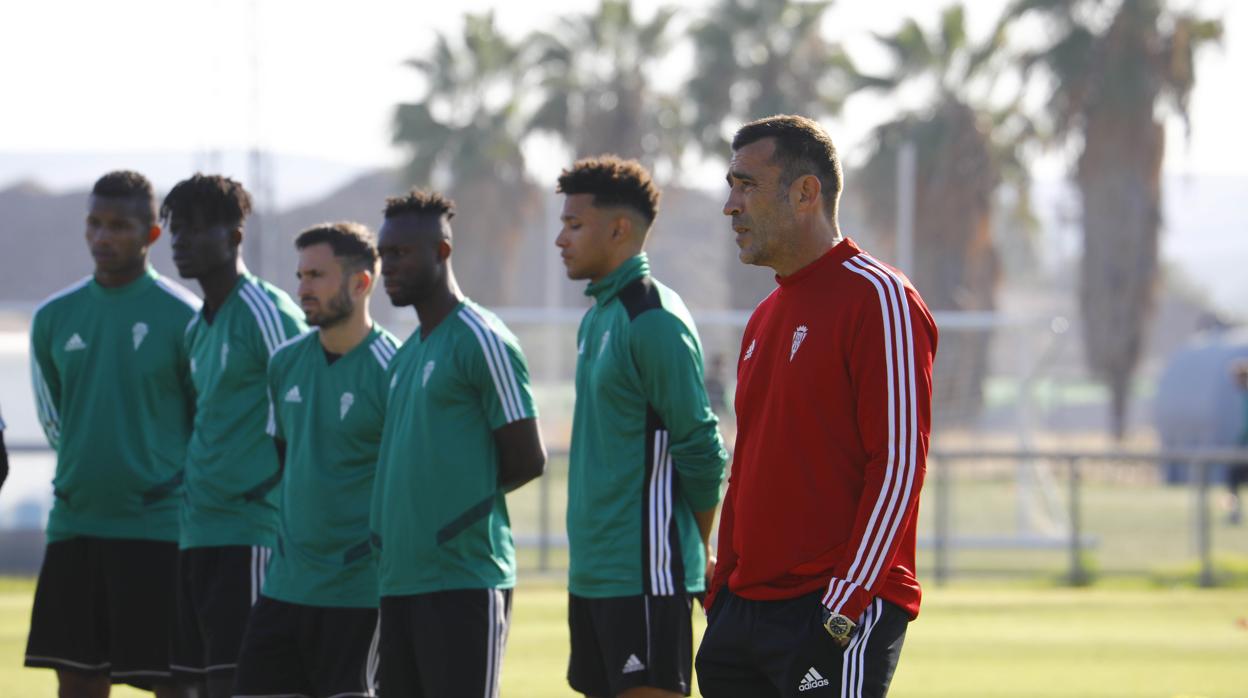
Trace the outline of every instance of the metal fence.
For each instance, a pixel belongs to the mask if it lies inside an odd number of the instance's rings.
[[[1190,526],[1198,569],[1195,582],[1204,588],[1216,585],[1211,490],[1217,474],[1229,467],[1248,465],[1248,450],[1130,451],[1074,451],[935,449],[930,453],[928,465],[928,500],[933,508],[930,545],[934,554],[934,579],[939,584],[945,583],[954,573],[950,553],[959,545],[960,537],[953,524],[958,510],[954,500],[960,471],[977,469],[982,474],[987,466],[1013,466],[1018,482],[1033,482],[1033,492],[1043,491],[1045,487],[1027,474],[1047,463],[1051,472],[1065,481],[1056,483],[1065,487],[1063,530],[1048,536],[1048,541],[1064,545],[1067,561],[1065,581],[1075,586],[1091,582],[1092,572],[1088,566],[1088,551],[1098,544],[1097,531],[1088,526],[1084,502],[1089,475],[1113,485],[1115,478],[1106,478],[1106,472],[1131,472],[1155,488],[1174,490],[1160,481],[1160,472],[1164,466],[1186,468],[1192,499],[1193,520]],[[1248,535],[1241,531],[1227,548],[1241,554],[1248,551]],[[1044,545],[1046,539],[1015,534],[1018,547]],[[1009,536],[1001,536],[999,544],[1009,546]]]
[[[1026,577],[1051,576],[1065,584],[1086,585],[1099,575],[1157,576],[1159,569],[1184,569],[1183,581],[1209,587],[1224,583],[1218,564],[1225,560],[1248,571],[1248,528],[1216,520],[1212,498],[1215,484],[1229,465],[1248,465],[1248,451],[1082,451],[935,449],[930,454],[919,520],[920,575],[940,585],[956,577],[1003,574]],[[552,448],[547,475],[508,496],[521,567],[531,573],[558,573],[567,568],[567,538],[564,526],[567,468],[567,450]],[[44,444],[20,443],[9,445],[16,458],[51,453]],[[1167,485],[1161,471],[1176,464],[1190,475],[1186,484]]]

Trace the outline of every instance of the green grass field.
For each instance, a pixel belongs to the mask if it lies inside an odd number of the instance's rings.
[[[928,591],[921,618],[911,626],[891,695],[900,697],[1085,698],[1098,697],[1240,697],[1248,695],[1248,591],[1241,589],[1212,590],[1137,588],[1071,589],[963,585]],[[572,695],[564,682],[567,654],[564,589],[556,582],[528,582],[515,592],[513,625],[504,667],[502,695],[508,698],[550,698]],[[31,579],[0,579],[0,697],[9,698],[55,696],[53,672],[21,668],[33,587]],[[151,695],[120,687],[113,696]]]

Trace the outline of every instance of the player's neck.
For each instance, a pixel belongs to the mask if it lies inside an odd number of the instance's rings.
[[[430,297],[414,305],[419,321],[421,339],[425,338],[457,307],[464,297],[460,290],[453,274],[448,270],[445,284],[441,285]]]
[[[199,284],[203,292],[204,298],[204,304],[209,314],[214,314],[222,306],[237,283],[238,279],[248,271],[241,257],[235,260],[234,264],[227,264],[198,279]]]
[[[327,328],[320,328],[319,333],[319,339],[324,349],[331,354],[344,355],[348,353],[362,342],[372,330],[373,322],[366,303],[361,303],[353,314],[343,321]]]
[[[786,251],[785,255],[774,263],[769,264],[778,275],[784,277],[797,272],[816,261],[844,239],[837,228],[824,224],[805,230],[800,230],[793,243]]]
[[[142,276],[146,270],[147,261],[145,256],[136,264],[125,269],[114,272],[105,271],[97,268],[94,273],[94,279],[99,286],[106,288],[118,288],[128,285]]]

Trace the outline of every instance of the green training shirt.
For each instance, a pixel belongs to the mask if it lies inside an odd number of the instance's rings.
[[[47,526],[47,540],[52,542],[82,535],[170,541],[178,540],[178,510],[187,441],[190,435],[194,398],[181,334],[201,303],[195,295],[149,268],[136,280],[120,288],[105,288],[89,277],[45,300],[33,313],[31,332],[32,377],[39,421],[58,458],[53,483],[54,500]]]
[[[190,369],[197,396],[194,427],[187,450],[184,504],[182,508],[180,547],[252,545],[273,546],[276,538],[276,492],[281,475],[275,447],[266,431],[269,409],[266,371],[270,357],[282,343],[306,330],[302,312],[284,291],[249,274],[243,274],[210,321],[200,311],[186,327],[185,339],[190,357]]]
[[[372,541],[380,550],[380,592],[382,596],[408,595],[455,589],[512,588],[515,582],[515,556],[506,503],[498,482],[498,456],[493,432],[508,423],[536,417],[526,362],[515,337],[494,314],[466,299],[423,339],[418,328],[399,350],[391,364],[388,404],[371,510]]]
[[[585,291],[596,300],[579,325],[574,418],[571,444],[567,522],[570,551],[569,591],[590,598],[696,592],[704,589],[705,553],[694,515],[717,505],[727,457],[704,386],[701,344],[689,312],[677,294],[651,277],[645,253],[629,260]]]
[[[285,602],[328,607],[376,607],[378,603],[376,563],[369,542],[369,509],[384,418],[388,384],[387,368],[399,345],[393,335],[376,325],[360,344],[330,363],[317,329],[288,341],[273,355],[267,370],[272,411],[269,434],[286,442],[285,463],[279,497],[279,530],[276,553],[271,559],[262,593]]]

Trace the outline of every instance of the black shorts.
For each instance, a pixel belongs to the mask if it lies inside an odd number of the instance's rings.
[[[404,596],[383,596],[380,600],[380,631],[381,643],[380,686],[383,695],[393,698],[477,698],[498,696],[502,661],[508,634],[512,592],[509,588],[446,591]]]
[[[378,609],[329,607],[294,604],[262,596],[251,611],[242,645],[234,686],[234,696],[241,698],[292,696],[308,696],[363,697],[376,695],[378,655]]]
[[[229,674],[235,670],[249,614],[254,603],[258,600],[270,556],[270,549],[262,546],[218,546],[182,549],[179,553],[176,590],[177,622],[171,654],[171,665],[175,674],[196,677]]]
[[[643,595],[606,598],[587,598],[569,594],[569,624],[571,647],[568,675],[568,683],[575,691],[592,696],[615,696],[631,688],[646,686],[690,695],[692,683],[692,597],[687,594],[664,596]]]
[[[78,537],[48,544],[36,588],[25,660],[25,666],[49,668],[91,675],[109,675],[113,683],[126,683],[146,690],[170,680],[169,659],[169,639],[175,608],[173,589],[177,555],[176,542]]]
[[[897,665],[909,619],[901,608],[878,597],[866,608],[846,649],[836,644],[820,624],[819,606],[823,591],[784,601],[756,601],[741,598],[725,589],[720,592],[708,617],[708,625],[696,658],[699,686],[705,698],[831,697],[878,698],[885,696]]]

